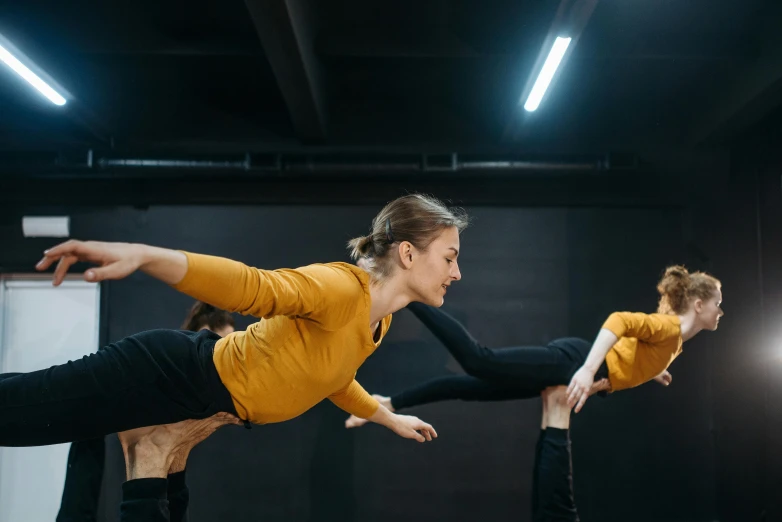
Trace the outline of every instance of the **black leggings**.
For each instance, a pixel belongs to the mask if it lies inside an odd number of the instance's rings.
[[[449,375],[430,380],[397,393],[391,397],[391,402],[394,409],[398,410],[435,402],[453,400],[489,402],[535,398],[540,396],[541,390],[534,387],[525,387],[523,382],[516,385],[501,384],[467,375]]]
[[[122,486],[123,495],[120,507],[120,522],[188,522],[187,510],[189,499],[189,492],[185,480],[185,471],[169,475],[167,479],[159,478],[152,478],[136,479],[125,482]]]
[[[532,522],[579,522],[573,490],[571,447],[568,430],[549,427],[542,430],[536,447],[535,462],[533,470],[532,513]]]
[[[93,439],[73,442],[70,448],[60,509],[56,518],[56,522],[96,522],[98,517],[98,506],[104,469],[105,455],[105,441],[103,437]]]
[[[517,388],[521,399],[533,392],[540,394],[546,387],[568,385],[573,375],[584,364],[592,344],[581,338],[559,338],[544,346],[525,346],[490,349],[479,344],[459,322],[442,310],[419,303],[410,303],[407,308],[438,338],[470,376],[485,381],[484,385],[473,383],[471,389],[480,394],[496,395],[503,398],[490,400],[507,400],[510,388]],[[596,380],[607,376],[607,369],[604,363],[597,373]],[[462,382],[461,400],[483,400],[465,398],[464,386]],[[489,386],[495,386],[494,390],[489,393]]]
[[[133,335],[80,359],[46,369],[22,374],[0,374],[0,446],[39,446],[99,438],[109,434],[140,427],[172,423],[188,419],[203,419],[219,412],[236,413],[230,394],[220,380],[212,359],[214,345],[219,336],[207,330],[192,332],[169,330],[154,330]]]
[[[589,342],[578,338],[557,339],[546,346],[529,346],[495,349],[489,349],[479,344],[460,323],[442,310],[417,303],[411,303],[408,307],[444,345],[469,375],[465,376],[447,376],[432,380],[393,396],[391,401],[394,408],[399,409],[441,400],[496,401],[535,398],[548,386],[568,385],[573,375],[584,363],[592,346]],[[573,490],[571,448],[568,430],[549,427],[541,432],[536,448],[533,470],[532,522],[579,522]],[[608,376],[605,362],[595,376],[597,380]]]

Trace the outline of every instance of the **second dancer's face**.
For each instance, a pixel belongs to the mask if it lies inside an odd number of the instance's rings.
[[[721,308],[722,296],[721,290],[718,289],[714,295],[711,298],[701,301],[700,305],[697,310],[699,320],[703,328],[709,330],[716,330],[718,327],[720,318],[725,314]]]
[[[461,279],[461,275],[458,264],[458,258],[460,245],[458,228],[450,227],[443,230],[441,234],[430,244],[426,251],[414,251],[410,258],[411,259],[409,284],[415,300],[436,307],[442,306],[446,292],[452,283]]]

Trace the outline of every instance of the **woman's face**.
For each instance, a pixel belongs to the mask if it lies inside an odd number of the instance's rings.
[[[697,314],[702,327],[705,329],[715,331],[718,327],[720,318],[725,314],[721,308],[722,296],[721,289],[717,289],[714,295],[708,299],[704,300],[698,300],[695,305]]]
[[[460,244],[458,228],[454,227],[444,228],[441,234],[430,244],[426,251],[423,251],[413,248],[407,256],[409,264],[405,263],[408,267],[408,275],[407,284],[415,300],[436,307],[442,306],[447,289],[453,282],[462,279],[458,264],[458,257]]]

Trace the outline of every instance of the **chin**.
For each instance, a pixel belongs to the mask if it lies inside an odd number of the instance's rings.
[[[444,302],[444,298],[442,297],[437,297],[435,298],[430,300],[427,304],[434,307],[438,308],[443,306]]]
[[[444,296],[437,295],[435,296],[427,296],[422,302],[430,306],[438,308],[444,305]]]

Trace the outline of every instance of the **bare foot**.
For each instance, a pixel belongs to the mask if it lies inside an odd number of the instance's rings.
[[[228,413],[220,412],[206,419],[183,421],[188,424],[182,426],[180,434],[180,442],[173,454],[173,460],[169,468],[168,474],[184,471],[187,461],[190,452],[195,446],[210,436],[218,429],[228,424],[239,425],[243,423],[236,417]]]
[[[611,391],[611,385],[609,379],[604,378],[597,381],[595,381],[590,389],[589,395],[591,396],[599,392],[604,391]]]
[[[118,433],[125,457],[126,465],[126,475],[128,479],[155,477],[165,478],[169,474],[184,470],[190,451],[219,428],[228,424],[242,424],[239,419],[229,413],[218,413],[209,418],[197,420],[187,420],[172,424],[146,427]]]
[[[358,417],[354,415],[352,415],[346,419],[345,424],[345,428],[349,429],[354,428],[360,427],[366,424],[369,420]]]
[[[373,394],[373,398],[375,398],[378,402],[389,410],[389,411],[394,412],[395,410],[391,402],[391,398],[389,397],[382,396],[375,394]]]

